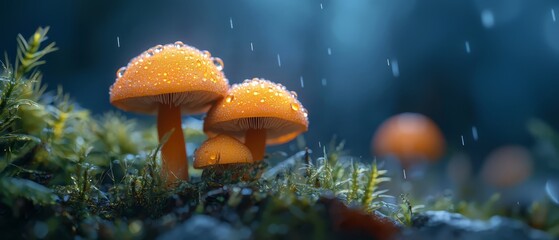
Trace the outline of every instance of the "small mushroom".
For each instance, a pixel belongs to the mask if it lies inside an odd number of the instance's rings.
[[[205,168],[209,166],[222,165],[242,164],[253,163],[254,161],[250,151],[243,143],[232,137],[222,134],[221,134],[205,141],[194,153],[194,168],[199,169]]]
[[[246,146],[250,149],[255,160],[262,160],[264,156],[266,144],[272,145],[285,143],[293,139],[300,134],[307,131],[308,127],[307,111],[297,99],[296,93],[287,91],[284,86],[267,80],[255,78],[251,80],[246,80],[241,84],[234,84],[226,97],[212,107],[205,118],[204,126],[204,130],[210,137],[220,133],[228,134],[244,141]]]
[[[515,145],[508,146],[502,146],[492,151],[487,157],[483,164],[481,171],[481,176],[485,183],[498,188],[508,188],[516,186],[523,182],[531,176],[533,169],[533,160],[529,150],[524,147]]]
[[[372,143],[374,153],[378,156],[385,156],[392,155],[398,158],[404,167],[412,165],[417,161],[422,160],[427,160],[434,161],[441,157],[444,152],[445,144],[444,138],[441,132],[435,123],[424,115],[413,113],[403,113],[391,117],[381,124],[374,136]]]
[[[177,42],[173,44],[158,45],[146,51],[130,61],[127,66],[118,70],[116,80],[110,89],[110,102],[115,106],[126,111],[150,114],[157,114],[157,128],[160,141],[168,133],[174,130],[161,150],[163,165],[162,173],[170,181],[178,179],[188,180],[188,165],[185,142],[181,126],[181,113],[198,114],[206,112],[214,102],[223,97],[229,88],[229,84],[222,71],[223,65],[219,58],[212,58],[208,51],[203,52],[193,47],[186,45],[181,42]]]
[[[248,181],[252,179],[249,170],[251,169],[249,165],[255,162],[250,151],[243,143],[232,137],[222,134],[221,134],[205,141],[194,153],[194,168],[204,170],[201,178],[213,181],[222,182],[243,180]]]

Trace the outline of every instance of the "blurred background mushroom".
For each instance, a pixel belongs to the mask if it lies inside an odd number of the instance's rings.
[[[512,145],[503,146],[496,149],[487,156],[483,165],[480,175],[484,182],[494,187],[501,188],[508,188],[513,187],[527,180],[531,175],[533,171],[533,160],[529,151],[525,147]]]
[[[436,124],[428,118],[420,114],[414,113],[403,113],[394,116],[383,122],[377,130],[373,138],[372,145],[373,155],[381,157],[392,156],[396,157],[401,163],[403,167],[407,168],[415,164],[419,164],[424,161],[434,162],[440,159],[444,152],[445,146],[445,142],[441,132]]]

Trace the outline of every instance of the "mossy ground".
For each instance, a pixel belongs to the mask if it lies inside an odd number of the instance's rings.
[[[3,150],[0,160],[0,228],[6,238],[70,238],[78,236],[89,238],[151,238],[159,236],[196,215],[208,215],[238,228],[248,229],[248,238],[266,239],[271,238],[342,238],[348,236],[385,239],[396,235],[400,228],[410,225],[412,217],[419,209],[408,196],[393,197],[382,185],[391,180],[386,175],[386,171],[378,168],[376,163],[368,164],[350,160],[343,150],[343,145],[334,141],[319,153],[312,154],[301,140],[301,150],[291,156],[272,156],[267,160],[255,165],[222,171],[217,169],[200,172],[192,169],[191,182],[165,183],[160,176],[159,146],[154,126],[140,127],[138,123],[117,113],[108,113],[100,117],[92,116],[88,110],[81,108],[60,90],[55,93],[47,93],[41,82],[42,75],[36,68],[44,63],[43,56],[57,49],[52,42],[44,47],[48,28],[40,28],[27,40],[19,35],[17,57],[12,65],[6,56],[0,78],[0,146]],[[534,226],[559,236],[559,215],[543,214],[558,210],[552,204],[536,203],[522,214],[514,215]],[[483,218],[498,213],[501,209],[493,207],[494,198],[481,206],[441,197],[424,208],[457,211],[470,216]],[[184,132],[188,139],[200,142],[206,137],[198,130],[187,128]],[[248,176],[240,180],[233,176]],[[501,214],[509,216],[505,208]]]

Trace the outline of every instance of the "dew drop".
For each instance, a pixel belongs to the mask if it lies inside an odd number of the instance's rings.
[[[119,69],[118,70],[116,74],[117,78],[121,78],[124,74],[126,70],[126,67],[122,67]]]
[[[297,111],[299,110],[299,105],[296,103],[291,103],[291,106],[292,110]]]
[[[210,157],[211,160],[216,160],[217,158],[218,157],[214,154],[211,154]]]
[[[152,49],[150,49],[146,51],[146,55],[149,57],[153,56],[154,54],[154,50]]]
[[[296,98],[298,97],[297,93],[294,91],[292,91],[290,92],[293,97]]]
[[[184,47],[186,45],[181,41],[177,41],[174,43],[175,47],[180,48]]]
[[[234,95],[228,95],[225,100],[225,102],[229,103],[233,101],[234,99]]]
[[[266,102],[265,101],[265,99],[263,98],[259,101],[262,103]]]
[[[214,64],[220,72],[221,71],[222,71],[224,67],[224,63],[223,62],[220,58],[215,57],[213,58],[212,59],[212,60]]]
[[[157,53],[161,52],[163,50],[163,46],[162,45],[158,45],[154,47],[154,52]]]
[[[201,52],[207,57],[210,58],[211,57],[211,53],[209,51],[205,50]]]
[[[308,111],[305,109],[302,110],[303,112],[304,117],[308,117]]]
[[[260,94],[259,93],[258,91],[254,91],[253,94],[254,95],[256,96]]]

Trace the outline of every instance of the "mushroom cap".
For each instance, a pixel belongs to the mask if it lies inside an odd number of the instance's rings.
[[[240,84],[234,84],[226,97],[212,107],[209,111],[205,119],[204,126],[204,131],[210,136],[222,133],[244,140],[245,134],[248,129],[262,129],[266,130],[266,144],[281,144],[293,139],[298,135],[308,130],[308,112],[298,100],[296,93],[287,91],[283,85],[262,79],[255,78],[251,80],[246,80]]]
[[[533,171],[533,160],[529,150],[524,147],[515,145],[508,146],[502,146],[492,151],[487,157],[481,169],[481,176],[485,183],[487,183],[495,187],[506,188],[515,186],[523,182],[530,177]]]
[[[186,45],[181,42],[177,42],[173,44],[159,45],[153,47],[131,60],[126,67],[123,67],[117,71],[117,77],[110,89],[110,103],[123,110],[151,114],[156,113],[160,103],[180,106],[183,113],[197,114],[206,112],[214,101],[223,97],[229,88],[229,84],[222,71],[223,63],[219,58],[212,58],[210,53],[206,51],[203,52],[193,47]]]
[[[254,161],[250,151],[243,143],[232,137],[221,134],[223,135],[218,135],[205,141],[194,153],[194,168],[198,169],[207,167],[211,165],[216,165],[253,163]]]
[[[424,159],[434,161],[441,157],[444,152],[445,144],[444,138],[440,130],[436,124],[426,116],[415,113],[403,113],[391,117],[381,124],[376,133],[373,139],[373,148],[376,154],[380,156],[391,155],[398,157],[400,161],[405,164],[409,164],[416,160],[420,160]]]

